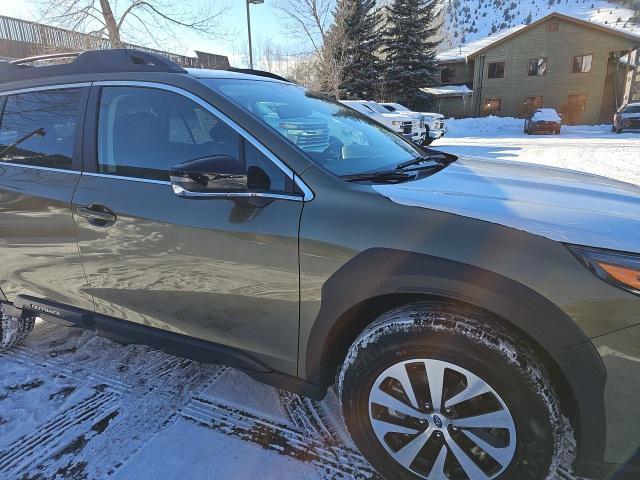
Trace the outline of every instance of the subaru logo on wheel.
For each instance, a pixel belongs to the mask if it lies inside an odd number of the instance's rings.
[[[443,427],[443,423],[440,417],[436,415],[434,415],[433,420],[437,428],[441,428]]]

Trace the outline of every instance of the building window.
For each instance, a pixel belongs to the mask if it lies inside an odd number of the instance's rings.
[[[451,68],[447,67],[443,67],[441,71],[441,83],[445,84],[452,83],[455,81],[455,70]]]
[[[533,109],[537,109],[542,107],[543,105],[543,97],[541,96],[530,96],[525,98],[525,104],[528,108]]]
[[[582,113],[586,108],[587,96],[582,94],[576,95],[568,95],[568,105],[571,111],[578,113]]]
[[[488,72],[488,78],[493,79],[504,78],[505,68],[505,62],[493,62],[489,63]]]
[[[545,23],[545,29],[547,33],[551,33],[558,32],[559,30],[559,21],[557,20],[551,20]]]
[[[483,112],[485,115],[489,115],[501,112],[502,108],[502,100],[499,98],[486,98],[483,107]]]
[[[547,58],[537,58],[535,59],[530,59],[529,63],[529,67],[528,76],[542,76],[546,75],[547,69]]]
[[[582,55],[578,56],[573,56],[573,62],[572,73],[587,73],[591,71],[592,63],[592,55]]]

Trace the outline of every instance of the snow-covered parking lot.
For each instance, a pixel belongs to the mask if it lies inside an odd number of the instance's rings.
[[[355,450],[342,427],[334,394],[330,393],[323,402],[315,402],[256,383],[247,376],[230,368],[185,360],[141,346],[125,346],[83,331],[39,321],[24,345],[0,355],[0,479],[51,479],[55,478],[92,479],[328,479],[379,478]],[[520,122],[497,119],[450,121],[448,136],[434,144],[435,148],[458,154],[538,163],[581,170],[640,184],[640,133],[612,134],[607,127],[566,127],[561,136],[524,136]]]
[[[609,177],[631,183],[640,184],[640,132],[624,132],[620,134],[612,133],[610,125],[588,126],[563,126],[561,135],[539,135],[529,136],[523,133],[523,120],[492,117],[481,119],[448,120],[447,125],[448,131],[447,136],[435,142],[431,147],[455,154],[502,160],[521,161],[577,170]]]

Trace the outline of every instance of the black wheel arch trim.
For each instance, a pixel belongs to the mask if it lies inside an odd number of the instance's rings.
[[[511,324],[532,339],[554,363],[569,391],[561,393],[576,402],[571,406],[580,453],[575,467],[581,474],[592,473],[599,468],[604,450],[606,426],[604,404],[604,390],[606,373],[603,362],[587,336],[562,310],[540,294],[520,283],[499,274],[470,265],[424,254],[383,248],[374,248],[359,253],[339,269],[323,285],[320,309],[310,333],[306,356],[305,379],[324,388],[331,384],[347,349],[359,332],[385,310],[376,311],[376,307],[391,308],[415,300],[432,297],[460,302],[482,309]],[[385,298],[390,298],[392,303],[385,303]]]

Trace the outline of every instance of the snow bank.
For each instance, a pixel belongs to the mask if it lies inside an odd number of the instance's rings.
[[[524,121],[525,120],[511,117],[486,116],[488,117],[470,118],[460,119],[450,118],[446,120],[448,136],[453,137],[487,137],[523,135]],[[562,130],[563,134],[571,134],[575,135],[588,134],[607,133],[611,131],[611,125],[576,125],[575,126],[563,125]]]

